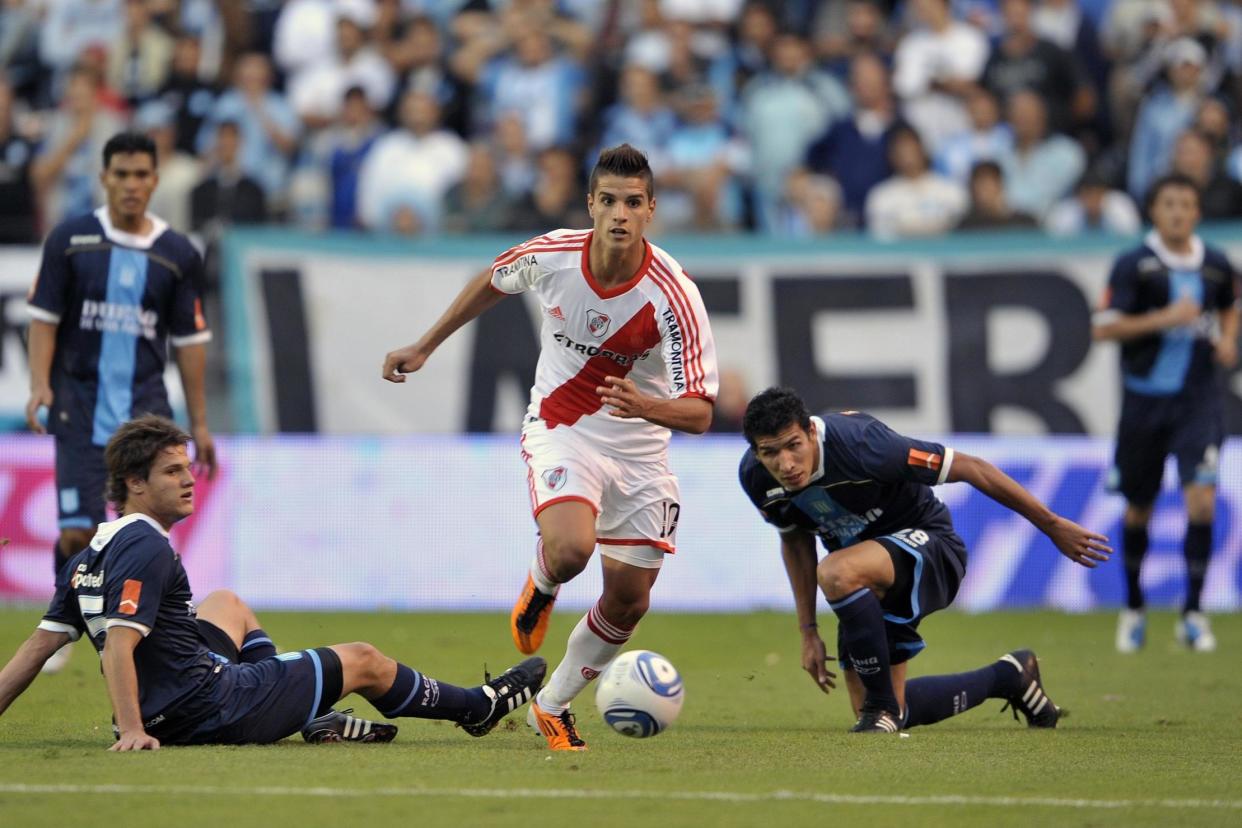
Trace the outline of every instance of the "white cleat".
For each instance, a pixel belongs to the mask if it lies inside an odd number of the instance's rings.
[[[1123,609],[1119,615],[1116,636],[1116,648],[1119,653],[1134,653],[1143,648],[1145,643],[1146,625],[1145,613],[1141,610]]]
[[[1178,642],[1196,652],[1214,652],[1216,648],[1216,640],[1207,617],[1199,611],[1187,612],[1178,619],[1175,628],[1175,634]]]
[[[40,670],[41,674],[56,674],[62,671],[68,664],[72,655],[73,642],[64,645],[51,655]]]

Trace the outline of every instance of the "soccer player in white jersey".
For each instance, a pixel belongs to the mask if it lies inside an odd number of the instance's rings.
[[[673,553],[680,510],[678,484],[666,461],[670,430],[701,434],[709,428],[718,382],[713,339],[699,291],[672,257],[643,238],[656,206],[650,167],[643,153],[625,144],[602,152],[591,176],[587,204],[594,226],[588,230],[556,230],[504,252],[488,271],[469,283],[430,330],[415,343],[385,355],[383,378],[403,383],[449,335],[509,295],[533,290],[542,305],[541,354],[520,441],[539,538],[525,586],[511,616],[511,630],[519,651],[531,655],[541,646],[559,586],[581,573],[598,543],[603,567],[603,595],[570,634],[565,655],[527,717],[555,750],[586,750],[569,705],[625,644],[648,608],[650,593],[666,553]]]

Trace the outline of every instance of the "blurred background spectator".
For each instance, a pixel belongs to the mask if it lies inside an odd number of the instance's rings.
[[[190,223],[188,182],[214,182],[224,204],[253,203],[243,179],[262,188],[262,211],[229,209],[228,219],[261,217],[298,228],[427,232],[525,231],[540,220],[581,221],[582,198],[568,199],[561,187],[581,187],[599,149],[627,141],[648,153],[661,190],[655,232],[749,232],[803,235],[866,229],[870,197],[883,182],[904,206],[962,196],[950,225],[967,214],[966,185],[975,189],[970,224],[996,209],[993,172],[970,181],[981,161],[1000,165],[1004,205],[1057,233],[1131,227],[1131,209],[1159,173],[1183,168],[1204,186],[1205,216],[1227,220],[1238,215],[1233,184],[1242,182],[1242,2],[1234,0],[362,0],[6,0],[0,7],[1,110],[5,139],[0,182],[6,189],[7,240],[38,239],[56,219],[97,205],[98,153],[105,138],[128,125],[148,131],[160,142],[162,186],[154,207],[175,225]],[[890,166],[892,136],[912,125],[934,171]],[[222,122],[236,132],[236,156],[222,162],[234,136],[216,140]]]
[[[958,224],[957,229],[970,231],[981,230],[1032,228],[1038,224],[1030,214],[1013,210],[1007,202],[1003,173],[1000,166],[994,161],[987,160],[976,163],[971,171],[969,179],[970,208]]]
[[[955,181],[931,171],[927,154],[919,135],[913,128],[902,126],[893,131],[889,144],[889,158],[894,175],[871,190],[866,203],[867,229],[878,239],[890,239],[941,235],[953,229],[967,209],[967,195],[964,188]]]

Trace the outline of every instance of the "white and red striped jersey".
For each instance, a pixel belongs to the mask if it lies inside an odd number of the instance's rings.
[[[541,349],[528,415],[542,419],[549,428],[567,427],[592,441],[604,454],[625,457],[646,457],[666,450],[670,431],[644,420],[616,418],[608,413],[595,390],[607,376],[630,377],[642,393],[664,399],[699,397],[714,402],[718,387],[715,346],[699,290],[670,255],[644,240],[645,257],[634,278],[609,290],[601,287],[590,271],[589,254],[592,231],[561,230],[540,236],[505,252],[492,263],[492,288],[508,295],[534,290],[542,306]]]

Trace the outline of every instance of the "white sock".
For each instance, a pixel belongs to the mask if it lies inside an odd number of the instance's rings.
[[[555,595],[559,589],[559,583],[554,580],[547,566],[544,554],[544,546],[542,537],[538,538],[535,556],[530,566],[530,575],[537,589],[547,595]]]
[[[547,713],[557,715],[567,708],[572,700],[601,672],[633,634],[634,627],[623,628],[604,619],[597,603],[579,622],[569,637],[565,656],[537,698],[539,706]]]

